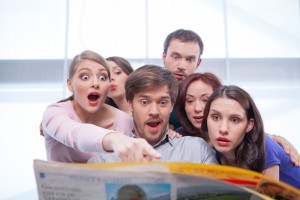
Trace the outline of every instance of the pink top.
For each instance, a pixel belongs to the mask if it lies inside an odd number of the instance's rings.
[[[47,159],[50,160],[66,162],[77,162],[84,163],[97,152],[105,152],[101,145],[104,136],[112,131],[95,125],[86,123],[83,123],[76,113],[72,105],[72,101],[66,101],[68,102],[56,103],[47,107],[44,113],[42,122],[44,137],[45,135],[45,145],[47,153]],[[115,121],[113,127],[114,130],[130,136],[130,134],[133,129],[133,120],[130,115],[118,109],[115,108]]]

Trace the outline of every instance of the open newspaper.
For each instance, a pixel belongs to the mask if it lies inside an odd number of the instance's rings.
[[[39,199],[44,200],[92,200],[97,199],[110,200],[141,200],[190,199],[254,199],[286,199],[291,200],[296,199],[300,199],[300,191],[288,185],[252,171],[231,167],[214,165],[183,163],[153,162],[131,163],[75,164],[34,160],[34,167]]]

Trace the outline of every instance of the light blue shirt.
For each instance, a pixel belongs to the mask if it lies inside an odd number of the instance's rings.
[[[193,163],[214,164],[218,164],[215,156],[215,152],[202,138],[196,137],[187,136],[179,138],[172,138],[174,139],[169,138],[168,133],[167,133],[164,139],[157,144],[153,146],[161,155],[161,159],[158,161],[177,162],[188,162]],[[120,158],[114,153],[99,153],[89,159],[88,163],[100,163],[121,162]],[[133,138],[135,136],[133,132]]]

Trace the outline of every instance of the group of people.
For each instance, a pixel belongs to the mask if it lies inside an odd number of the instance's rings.
[[[85,51],[74,57],[70,66],[67,85],[73,96],[47,107],[43,115],[41,132],[44,134],[48,160],[67,162],[94,162],[143,161],[156,160],[216,164],[229,165],[257,171],[292,185],[300,190],[300,179],[299,156],[296,149],[283,138],[265,134],[262,120],[259,111],[250,95],[240,87],[234,86],[223,86],[217,76],[211,73],[195,73],[196,69],[200,66],[203,49],[203,43],[199,35],[190,30],[179,29],[169,34],[165,40],[162,58],[165,68],[154,65],[146,65],[134,70],[126,59],[119,57],[110,57],[105,59],[96,52]]]

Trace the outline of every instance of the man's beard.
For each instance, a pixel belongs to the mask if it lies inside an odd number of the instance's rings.
[[[135,120],[133,120],[134,122],[135,133],[138,138],[144,138],[147,142],[153,146],[154,145],[158,143],[165,137],[167,130],[168,124],[163,124],[160,133],[156,135],[153,137],[148,137],[143,128],[145,127],[139,127]],[[133,113],[133,117],[134,119],[134,115]],[[145,124],[146,123],[142,124],[145,125]]]

